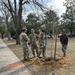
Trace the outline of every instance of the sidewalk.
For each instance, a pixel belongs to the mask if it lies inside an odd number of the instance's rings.
[[[28,68],[19,60],[16,56],[7,46],[0,38],[0,75],[31,75],[31,74]]]

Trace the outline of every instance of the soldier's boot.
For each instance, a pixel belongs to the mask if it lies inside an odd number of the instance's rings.
[[[25,58],[24,56],[24,60],[27,60],[26,56]]]
[[[27,57],[27,61],[30,61],[29,57]]]
[[[24,60],[27,60],[25,51],[24,54]]]

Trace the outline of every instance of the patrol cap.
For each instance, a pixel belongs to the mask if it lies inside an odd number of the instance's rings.
[[[27,29],[28,28],[24,27],[22,28],[23,32],[24,30],[27,31]]]
[[[42,32],[45,32],[45,30],[42,30]]]
[[[32,29],[30,30],[34,32],[34,29]]]

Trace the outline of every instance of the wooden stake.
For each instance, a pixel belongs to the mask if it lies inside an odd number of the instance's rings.
[[[54,56],[54,60],[56,60],[56,55],[57,43],[57,28],[58,30],[57,26],[58,28],[58,24],[56,27],[55,38],[55,45]]]

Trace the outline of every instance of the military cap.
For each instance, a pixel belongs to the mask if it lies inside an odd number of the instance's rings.
[[[27,29],[28,28],[24,27],[21,29],[27,31]]]
[[[34,31],[34,29],[31,29],[31,31]]]
[[[42,30],[42,32],[45,32],[45,30]]]

